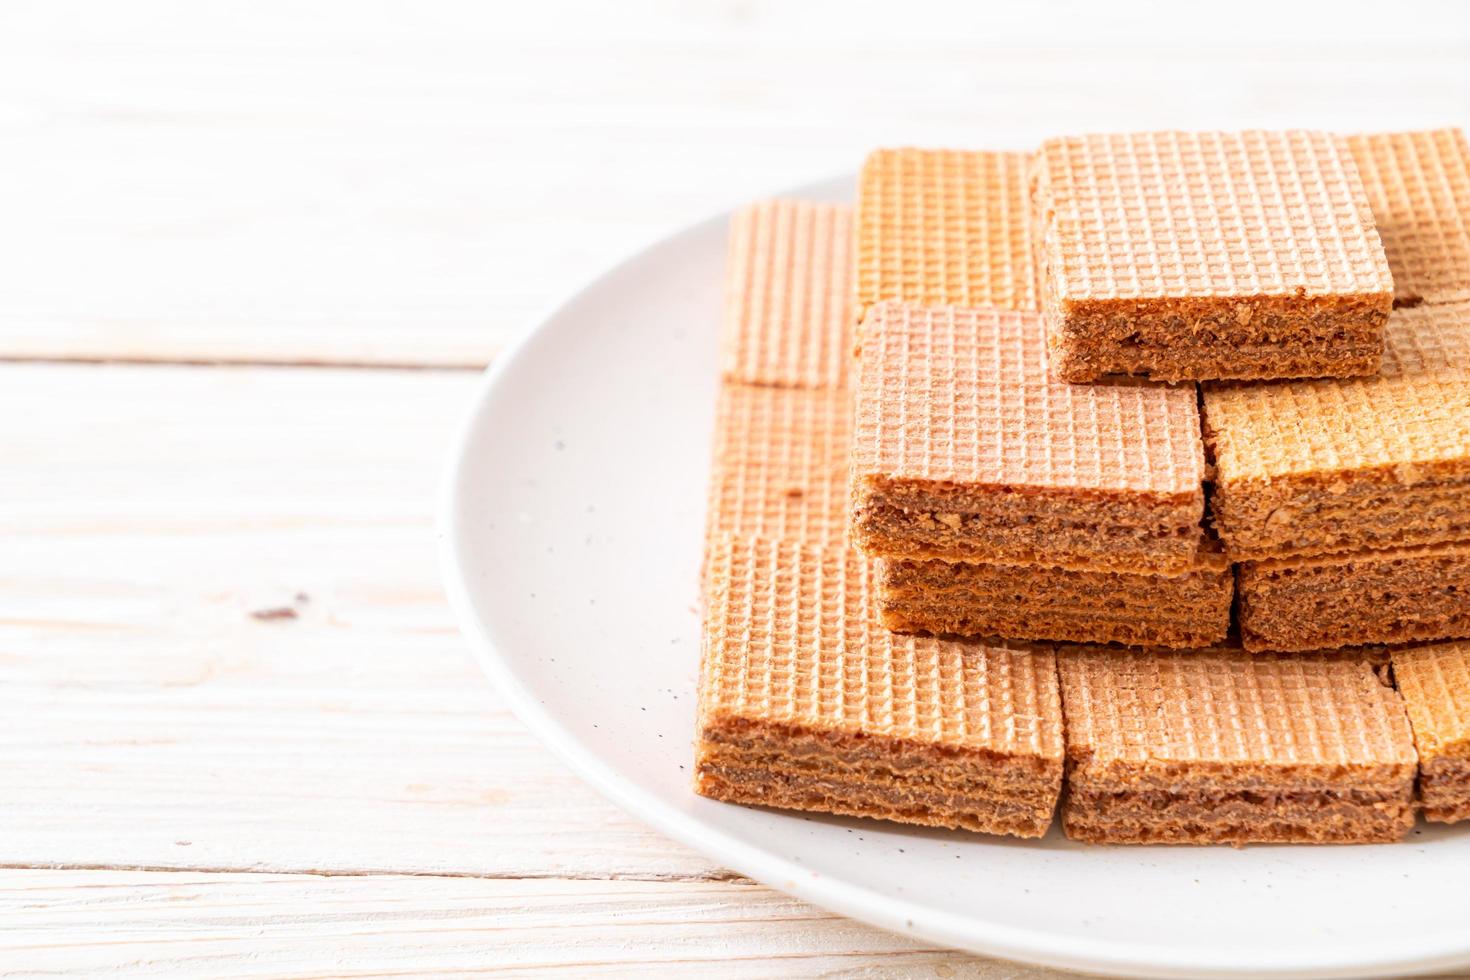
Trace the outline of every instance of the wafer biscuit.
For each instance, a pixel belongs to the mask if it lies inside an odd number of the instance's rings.
[[[871,554],[887,558],[932,559],[1151,571],[1170,575],[1187,571],[1202,543],[1204,459],[1194,390],[1132,381],[1076,387],[1049,377],[1041,318],[1035,313],[884,304],[870,312],[871,342],[865,343],[859,359],[853,462],[853,541]]]
[[[1220,641],[1227,631],[1234,580],[1227,562],[1216,552],[1204,552],[1187,572],[1177,576],[974,563],[884,562],[878,580],[876,600],[880,617],[890,629],[1097,643],[1117,642],[1167,646],[1199,646]],[[709,541],[726,534],[767,537],[822,547],[842,547],[848,520],[847,471],[851,443],[850,394],[842,389],[802,390],[728,385],[721,393],[709,506]]]
[[[855,320],[861,321],[874,304],[885,301],[1039,311],[1027,187],[1027,153],[912,149],[879,149],[866,158],[858,181]]]
[[[1470,641],[1396,650],[1392,656],[1395,680],[1406,703],[1420,762],[1419,788],[1423,812],[1430,821],[1453,822],[1470,819]]]
[[[767,537],[822,547],[845,546],[848,513],[847,490],[848,453],[851,442],[851,393],[844,389],[791,389],[727,385],[720,392],[708,510],[708,539],[713,540],[724,534]]]
[[[1211,511],[1216,528],[1233,560],[1249,560],[1470,539],[1470,303],[1395,310],[1389,320],[1383,373],[1375,378],[1206,386],[1203,398],[1204,429],[1217,469]]]
[[[1153,574],[936,561],[884,560],[879,561],[877,601],[882,623],[890,629],[911,632],[1173,648],[1206,647],[1224,642],[1229,631],[1234,582],[1231,565],[1218,549],[1203,549],[1189,570],[1173,577]]]
[[[1153,133],[1082,136],[1047,140],[1038,155],[1035,196],[1041,235],[1043,297],[1055,372],[1066,381],[1086,382],[1111,373],[1140,374],[1163,380],[1244,379],[1370,375],[1377,371],[1383,346],[1382,329],[1392,302],[1393,281],[1357,169],[1345,145],[1323,133],[1250,131],[1238,133]]]
[[[767,200],[740,209],[732,215],[727,270],[727,299],[721,349],[722,375],[728,383],[813,388],[846,384],[852,339],[851,288],[852,214],[849,206],[793,200]]]
[[[1062,776],[1061,713],[1052,652],[1020,651],[889,633],[878,623],[871,604],[871,563],[852,550],[813,550],[791,543],[726,537],[711,545],[696,754],[696,790],[715,799],[1030,837],[1043,835],[1051,821]]]
[[[1345,554],[1239,563],[1237,567],[1237,612],[1242,642],[1252,651],[1306,651],[1376,643],[1393,644],[1470,637],[1470,543],[1451,543]]]
[[[1470,145],[1460,129],[1437,130],[1349,136],[1346,140],[1362,178],[1394,279],[1395,306],[1470,301]]]
[[[1256,658],[1238,650],[1134,653],[1082,648],[1063,650],[1058,656],[1066,729],[1067,793],[1062,812],[1065,833],[1078,840],[1113,843],[1387,842],[1401,839],[1413,825],[1412,795],[1417,760],[1402,699],[1365,662],[1320,655]]]

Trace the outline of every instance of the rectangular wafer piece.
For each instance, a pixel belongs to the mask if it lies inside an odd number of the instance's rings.
[[[735,211],[731,219],[726,288],[727,298],[721,348],[721,372],[726,383],[810,388],[842,386],[847,381],[852,343],[852,209],[845,205],[794,200],[765,200]]]
[[[1042,836],[1050,825],[1062,778],[1061,712],[1053,654],[892,634],[878,623],[871,604],[870,561],[850,550],[812,550],[792,543],[727,537],[711,546],[696,747],[695,790],[712,799],[1027,837]]]
[[[1396,306],[1470,301],[1470,145],[1461,129],[1353,135],[1345,139],[1359,170],[1393,276]]]
[[[1044,327],[1037,313],[883,304],[874,307],[867,321],[873,328],[859,358],[852,477],[854,543],[871,554],[887,558],[933,559],[1178,573],[1187,571],[1202,543],[1204,460],[1195,391],[1132,380],[1083,386],[1056,381],[1047,372]]]
[[[1040,309],[1028,198],[1028,153],[901,148],[875,150],[863,163],[858,186],[854,320],[861,322],[873,305],[886,301],[1035,311]]]
[[[1206,386],[1203,397],[1205,439],[1214,457],[1216,475],[1211,507],[1214,525],[1233,560],[1252,560],[1470,539],[1470,303],[1395,310],[1389,320],[1383,372],[1375,378]]]
[[[1357,168],[1341,140],[1323,132],[1168,132],[1080,136],[1047,140],[1037,157],[1036,195],[1044,301],[1055,373],[1067,381],[1088,382],[1111,373],[1138,374],[1161,380],[1256,379],[1371,375],[1377,371],[1383,349],[1382,330],[1394,296],[1392,277]]]
[[[1449,543],[1344,554],[1247,562],[1237,565],[1238,620],[1243,644],[1252,651],[1303,651],[1378,643],[1395,644],[1470,636],[1470,543]]]
[[[1097,843],[1365,843],[1398,841],[1412,828],[1416,757],[1404,704],[1366,662],[1331,656],[1254,657],[1239,650],[1133,653],[1082,648],[1062,650],[1058,655],[1065,718],[1068,773],[1061,820],[1069,838]]]
[[[1427,820],[1449,823],[1470,819],[1470,641],[1395,650],[1392,657],[1395,680],[1407,706],[1420,761],[1419,790],[1424,814]]]
[[[1234,583],[1233,568],[1218,548],[1204,548],[1188,571],[1174,577],[1153,574],[937,561],[881,560],[878,566],[878,607],[883,625],[896,631],[1170,648],[1206,648],[1224,642],[1229,632]]]

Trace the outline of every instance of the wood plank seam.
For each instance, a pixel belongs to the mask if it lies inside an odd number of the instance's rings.
[[[30,863],[24,862],[0,862],[0,871],[63,871],[281,875],[295,874],[326,878],[381,877],[390,876],[439,879],[444,878],[496,881],[526,881],[641,882],[661,884],[694,883],[715,883],[765,887],[753,880],[732,870],[716,869],[706,873],[652,872],[551,872],[545,873],[437,870],[419,871],[390,868],[317,869],[284,867],[267,869],[247,866],[168,865],[119,862],[94,863],[80,862]]]

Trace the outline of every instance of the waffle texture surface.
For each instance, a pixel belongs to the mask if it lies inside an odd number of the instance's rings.
[[[1203,477],[1203,457],[1193,390],[1125,382],[1080,386],[1058,382],[1048,375],[1043,325],[1038,315],[1004,311],[883,304],[873,311],[874,343],[861,359],[855,468],[891,478],[995,487],[1065,489],[1170,497],[1197,493]]]
[[[845,389],[795,389],[725,385],[719,396],[708,509],[708,540],[714,540],[724,534],[765,537],[822,547],[845,547],[848,518],[847,477],[851,432],[851,393]]]
[[[1427,819],[1451,823],[1470,818],[1470,641],[1394,650],[1392,658],[1396,681],[1407,706],[1420,759],[1420,792]]]
[[[1462,756],[1470,760],[1470,641],[1397,649],[1392,656],[1397,684],[1405,698],[1416,735],[1416,744],[1422,760],[1429,761],[1445,756]]]
[[[843,730],[915,743],[1041,759],[1061,758],[1061,718],[1052,654],[982,647],[955,641],[892,634],[878,623],[871,604],[871,563],[853,552],[835,549],[816,551],[785,542],[729,539],[715,543],[703,705],[706,717],[735,716],[819,730]]]
[[[1364,775],[1373,776],[1373,767],[1411,765],[1415,760],[1406,714],[1398,696],[1365,665],[1345,659],[1306,654],[1290,657],[1259,657],[1228,648],[1192,653],[1127,653],[1094,647],[1065,649],[1059,661],[1068,725],[1068,746],[1078,751],[1081,781],[1104,785],[1154,778],[1215,783],[1237,778],[1248,784],[1266,778],[1337,780],[1338,767],[1361,767]]]
[[[857,216],[855,318],[860,321],[875,303],[897,301],[923,305],[956,305],[1036,311],[1040,308],[1027,190],[1027,153],[902,148],[877,150],[866,159],[859,177]]]
[[[727,300],[721,348],[722,375],[728,383],[814,388],[844,385],[848,376],[852,338],[852,208],[842,205],[790,200],[766,200],[741,209],[732,214],[727,272]]]
[[[1063,301],[1256,296],[1330,296],[1380,293],[1392,290],[1392,280],[1357,168],[1335,138],[1325,133],[1251,131],[1238,133],[1167,132],[1066,137],[1043,142],[1040,160],[1049,224],[1046,242],[1049,284]]]
[[[1420,304],[1470,301],[1470,146],[1462,129],[1441,129],[1424,131],[1355,135],[1345,138],[1360,173],[1393,276],[1396,305],[1409,306]]]

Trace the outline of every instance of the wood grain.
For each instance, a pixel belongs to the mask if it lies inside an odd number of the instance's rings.
[[[875,144],[1025,146],[1056,132],[1163,127],[1309,126],[1362,130],[1463,122],[1470,99],[1470,22],[1451,0],[1399,4],[1391,18],[1367,1],[1336,3],[1327,18],[1314,6],[1244,0],[1224,10],[1159,2],[1066,5],[911,3],[898,18],[886,6],[710,0],[688,4],[559,2],[486,6],[468,1],[299,4],[278,0],[241,4],[140,0],[129,4],[18,2],[0,12],[0,358],[481,365],[554,301],[633,248],[710,212],[801,182],[852,170]]]
[[[723,883],[549,881],[511,882],[475,879],[389,876],[335,877],[253,874],[11,871],[0,874],[0,914],[8,924],[0,934],[0,958],[10,975],[43,975],[58,971],[125,971],[148,975],[231,976],[373,976],[457,974],[615,976],[830,977],[936,977],[1033,980],[1063,976],[1051,971],[1010,966],[931,948],[832,916],[758,886]]]
[[[8,682],[0,688],[0,765],[9,775],[0,802],[0,865],[441,873],[519,876],[704,878],[725,873],[613,810],[547,755],[500,704],[473,662],[441,594],[432,537],[431,496],[448,433],[471,389],[468,376],[437,373],[63,366],[0,367],[0,385],[17,402],[55,406],[25,426],[0,429],[0,456],[11,461],[0,481],[0,659]]]

